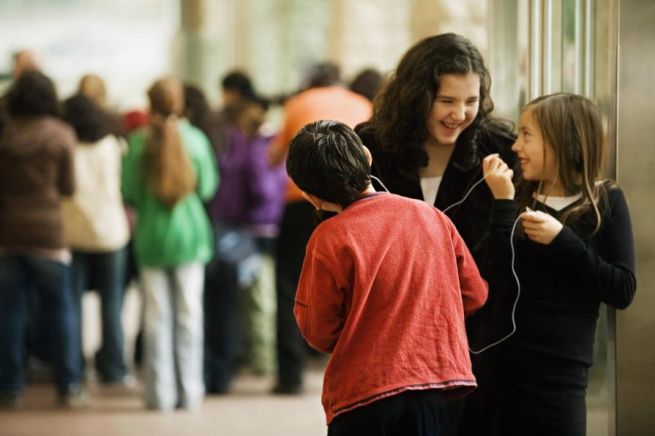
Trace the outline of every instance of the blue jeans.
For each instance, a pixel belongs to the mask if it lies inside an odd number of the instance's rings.
[[[46,330],[46,335],[55,375],[55,380],[60,393],[66,393],[72,386],[80,383],[79,358],[81,352],[77,338],[79,334],[79,321],[74,308],[70,284],[70,271],[68,266],[62,263],[30,255],[16,254],[0,255],[0,393],[20,393],[24,383],[24,349],[29,290],[34,287],[45,310],[40,312],[46,318],[42,324]]]
[[[96,289],[99,293],[101,305],[102,340],[100,348],[95,356],[95,365],[101,380],[108,383],[121,381],[127,375],[127,368],[124,356],[124,337],[122,325],[122,313],[127,254],[126,249],[122,248],[116,251],[106,252],[73,252],[73,261],[71,266],[72,286],[77,316],[81,318],[81,300],[85,289]],[[77,340],[82,343],[81,334]]]

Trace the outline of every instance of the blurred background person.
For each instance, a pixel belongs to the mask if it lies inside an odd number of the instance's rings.
[[[237,362],[237,349],[239,340],[238,319],[238,261],[254,253],[254,244],[235,229],[228,233],[224,228],[218,228],[212,209],[212,204],[217,210],[230,209],[230,203],[215,205],[217,196],[230,182],[230,178],[220,160],[219,155],[224,149],[229,149],[227,126],[219,116],[212,111],[202,90],[188,83],[184,88],[185,115],[192,125],[203,131],[209,140],[221,174],[221,182],[215,196],[206,204],[214,232],[214,250],[212,259],[207,265],[205,271],[205,287],[203,299],[204,315],[204,376],[206,392],[210,394],[222,394],[228,391]],[[244,254],[243,242],[248,245]]]
[[[239,102],[243,99],[250,99],[255,97],[255,89],[252,80],[248,74],[241,70],[236,69],[228,72],[222,77],[220,90],[221,98],[221,107],[218,113],[220,122],[225,126],[232,125],[236,122],[236,112]]]
[[[242,99],[247,99],[252,98],[256,95],[252,80],[248,74],[243,71],[237,69],[229,72],[224,75],[221,80],[221,92],[222,108],[228,108],[236,104]]]
[[[94,102],[98,107],[105,107],[107,98],[107,92],[104,80],[96,74],[85,74],[80,80],[77,93],[85,96]]]
[[[15,81],[26,71],[41,71],[41,63],[39,57],[34,50],[24,49],[14,53],[12,57],[12,65],[11,78]],[[9,115],[7,105],[7,96],[3,95],[0,99],[0,134],[2,131],[4,126],[8,121]]]
[[[220,121],[220,116],[211,108],[207,99],[204,93],[199,87],[189,84],[184,84],[184,115],[192,125],[201,130],[208,138],[213,149],[224,144],[225,138],[225,127]]]
[[[63,104],[64,120],[74,128],[77,135],[77,143],[74,154],[74,166],[77,189],[73,196],[63,202],[64,228],[68,245],[73,250],[72,271],[72,283],[77,311],[81,320],[81,307],[83,292],[88,289],[96,289],[100,297],[102,335],[100,348],[95,355],[95,367],[100,383],[112,385],[132,385],[133,379],[129,376],[124,356],[124,337],[122,323],[122,311],[124,294],[129,228],[120,190],[121,162],[124,143],[111,133],[111,126],[109,118],[96,101],[80,94],[67,99]]]
[[[23,49],[15,53],[13,57],[13,61],[12,75],[15,80],[21,76],[24,72],[29,71],[41,71],[41,61],[39,56],[34,50],[28,49]]]
[[[273,249],[278,230],[286,181],[284,170],[281,166],[272,168],[268,164],[267,153],[272,137],[259,133],[269,104],[262,97],[242,97],[233,104],[234,125],[225,126],[225,144],[214,147],[221,175],[221,185],[208,207],[215,231],[216,243],[215,258],[208,271],[205,301],[207,320],[206,375],[208,393],[224,393],[228,391],[240,356],[257,374],[271,373],[274,367],[275,298]]]
[[[136,213],[130,204],[124,202],[124,206],[128,220],[130,232],[130,237],[127,249],[127,264],[125,278],[125,289],[132,284],[139,286],[139,278],[138,267],[135,256],[133,246],[133,236],[136,225]],[[135,108],[127,111],[120,116],[121,128],[126,136],[148,125],[150,121],[150,114],[145,109]],[[143,361],[143,322],[141,319],[136,337],[134,340],[133,355],[133,361],[135,368],[140,368]],[[142,297],[143,292],[139,289]]]
[[[288,178],[285,199],[285,205],[281,221],[276,251],[277,335],[277,380],[272,392],[275,394],[290,395],[303,393],[303,364],[306,345],[298,328],[293,314],[294,298],[305,254],[306,245],[315,226],[313,207],[304,199],[300,189]],[[279,132],[269,147],[269,161],[272,166],[281,165],[285,160],[291,140],[296,133],[308,123],[325,119],[340,121],[352,127],[369,119],[372,111],[371,103],[365,98],[341,86],[340,81],[340,71],[337,65],[330,63],[321,63],[314,66],[309,74],[305,90],[290,98],[285,104],[283,122]]]
[[[29,302],[30,307],[29,314],[27,340],[28,365],[26,375],[29,380],[40,381],[52,381],[52,369],[49,361],[46,328],[41,321],[45,317],[41,312],[42,303],[36,293],[30,291]],[[15,81],[26,71],[41,71],[41,58],[35,50],[29,49],[22,49],[12,54],[12,63],[11,78]],[[10,118],[7,108],[7,94],[0,97],[0,133]]]
[[[375,97],[380,89],[383,82],[383,75],[377,70],[373,68],[366,68],[357,74],[349,85],[350,90],[368,99],[372,103]]]
[[[81,353],[78,340],[80,326],[71,291],[69,266],[70,254],[65,243],[61,205],[62,198],[73,193],[75,184],[73,154],[75,135],[72,129],[56,118],[59,114],[59,106],[55,89],[51,80],[38,71],[30,70],[22,73],[7,92],[7,107],[10,119],[0,137],[0,218],[0,404],[13,408],[20,404],[20,395],[24,381],[23,371],[24,361],[25,327],[30,289],[35,288],[44,310],[34,312],[40,319],[54,372],[59,404],[70,407],[81,407],[88,403],[82,387],[79,360]]]
[[[175,408],[194,409],[201,405],[204,394],[203,371],[203,315],[202,300],[204,281],[204,265],[213,257],[211,226],[201,203],[214,194],[218,181],[218,175],[210,144],[202,132],[181,118],[184,106],[182,85],[175,79],[167,78],[156,81],[148,91],[150,106],[150,126],[130,135],[128,153],[123,162],[122,187],[125,200],[135,206],[137,214],[134,247],[144,293],[145,402],[148,409],[171,410]]]
[[[276,368],[275,357],[276,325],[275,260],[275,249],[284,203],[284,194],[287,182],[285,169],[281,166],[271,167],[268,162],[268,149],[274,137],[262,132],[269,103],[261,97],[254,97],[243,102],[237,113],[237,131],[233,132],[234,138],[232,143],[235,148],[241,146],[248,152],[244,170],[248,177],[240,176],[247,187],[247,199],[242,224],[244,231],[255,239],[258,257],[257,268],[252,274],[252,281],[246,294],[245,315],[247,317],[248,361],[255,374],[272,374]]]
[[[121,136],[126,135],[126,130],[124,126],[120,115],[109,109],[107,98],[107,91],[105,83],[102,77],[96,74],[91,73],[83,75],[78,85],[77,95],[82,95],[90,99],[99,108],[104,112],[104,123],[108,129],[108,133]]]

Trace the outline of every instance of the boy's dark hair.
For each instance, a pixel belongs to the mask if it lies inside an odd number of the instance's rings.
[[[357,200],[370,184],[370,166],[362,142],[350,127],[340,122],[328,120],[322,120],[307,125],[296,134],[291,143],[286,165],[288,174],[300,189],[321,199],[345,207]]]
[[[60,109],[55,87],[51,79],[42,73],[35,70],[30,70],[23,73],[14,83],[7,92],[7,110],[12,117],[34,117],[50,115],[53,116],[58,116]]]

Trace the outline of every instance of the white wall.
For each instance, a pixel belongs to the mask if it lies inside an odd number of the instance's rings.
[[[110,104],[119,109],[145,106],[145,91],[154,79],[171,72],[171,45],[178,28],[178,0],[56,0],[24,1],[0,0],[0,71],[9,72],[11,68],[11,57],[13,52],[27,48],[35,49],[41,56],[44,71],[56,82],[60,97],[66,97],[75,91],[80,76],[92,72],[98,74],[106,80]]]

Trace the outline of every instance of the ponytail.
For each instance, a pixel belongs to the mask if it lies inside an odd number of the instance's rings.
[[[147,141],[143,161],[146,183],[160,202],[168,208],[174,207],[183,197],[194,191],[196,182],[194,172],[188,158],[178,131],[177,130],[178,124],[176,115],[170,115],[166,117],[153,113],[151,124],[151,134]]]

